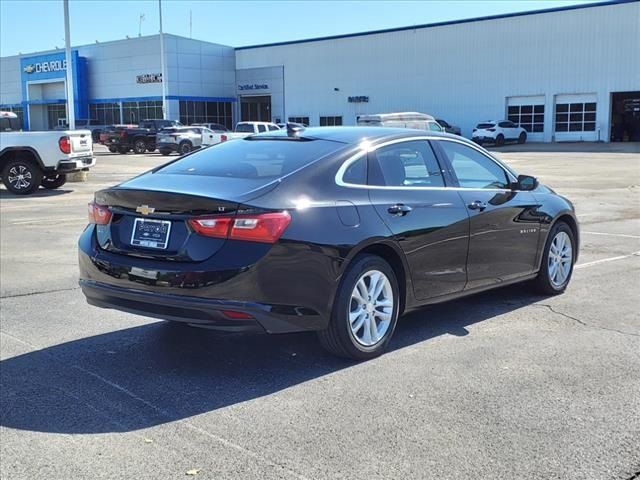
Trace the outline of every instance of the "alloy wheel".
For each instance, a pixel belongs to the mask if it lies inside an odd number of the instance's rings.
[[[355,340],[363,346],[370,347],[381,341],[387,332],[391,323],[394,306],[393,290],[390,282],[385,274],[377,270],[371,270],[363,274],[356,283],[352,292],[349,304],[348,316],[351,332]]]
[[[551,243],[548,256],[548,273],[550,281],[554,287],[561,287],[567,280],[571,271],[573,257],[571,239],[565,231],[561,231],[556,234]]]
[[[15,165],[9,169],[7,177],[8,182],[12,185],[15,190],[24,190],[28,189],[31,185],[33,180],[31,171],[27,167],[23,165]]]

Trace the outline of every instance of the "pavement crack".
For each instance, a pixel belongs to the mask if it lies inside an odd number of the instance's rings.
[[[81,288],[78,286],[73,287],[65,288],[58,289],[48,290],[37,291],[35,292],[23,293],[8,295],[1,296],[0,299],[6,299],[22,297],[32,296],[44,294],[61,292],[77,290]]]
[[[627,336],[631,336],[640,337],[640,334],[602,326],[590,324],[578,318],[557,310],[552,306],[548,304],[544,304],[538,303],[531,306],[538,307],[542,307],[546,308],[554,314],[559,315],[575,322],[581,325],[586,327],[608,331],[616,333]]]

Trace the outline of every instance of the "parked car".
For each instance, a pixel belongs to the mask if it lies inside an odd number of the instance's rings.
[[[472,133],[472,137],[473,141],[481,145],[485,143],[494,143],[499,147],[508,141],[517,141],[517,143],[522,144],[526,142],[527,134],[525,129],[508,120],[496,121],[489,120],[477,124]]]
[[[365,115],[361,115],[357,117],[357,125],[364,126],[377,126],[397,128],[407,128],[431,131],[439,132],[443,132],[444,128],[437,122],[433,116],[427,114],[415,112],[400,112],[396,113],[389,113]]]
[[[461,135],[461,131],[460,127],[449,124],[449,123],[442,119],[436,119],[436,120],[441,127],[443,127],[446,132],[449,133],[457,135]]]
[[[215,133],[214,138],[211,140],[213,145],[231,140],[244,138],[258,133],[279,130],[279,127],[275,124],[269,122],[249,121],[237,123],[234,132]]]
[[[400,314],[408,309],[527,280],[545,294],[560,294],[567,287],[578,255],[579,231],[573,204],[528,175],[520,175],[471,141],[445,133],[373,127],[327,127],[272,131],[206,148],[95,194],[89,213],[90,224],[79,238],[80,285],[89,304],[221,331],[280,333],[317,330],[321,345],[334,354],[364,360],[380,354],[388,347]]]
[[[126,124],[107,125],[100,133],[99,136],[99,143],[108,146],[110,152],[115,153],[118,151],[117,145],[109,146],[109,137],[111,133],[118,131],[122,129],[129,129],[134,128],[138,125]]]
[[[173,120],[154,119],[141,121],[137,127],[131,127],[117,128],[109,133],[106,144],[112,152],[116,151],[122,154],[128,153],[131,150],[138,154],[155,151],[156,147],[156,136],[158,132],[164,128],[182,126],[180,122]]]
[[[26,132],[20,131],[17,114],[10,112],[0,112],[0,175],[5,186],[11,193],[22,195],[31,194],[41,186],[48,189],[55,189],[65,185],[67,173],[91,168],[95,163],[90,130],[73,130]]]
[[[217,123],[194,123],[190,125],[193,126],[201,126],[209,129],[216,133],[223,133],[230,132],[230,130],[224,125]]]
[[[299,128],[306,128],[309,126],[308,125],[300,123],[294,122],[290,122],[286,123],[277,123],[278,128],[283,129],[287,129],[287,125]]]
[[[166,128],[157,133],[156,140],[156,144],[159,150],[162,155],[168,155],[173,152],[177,152],[184,155],[196,149],[212,145],[217,134],[208,128],[193,126],[188,127],[180,127]]]

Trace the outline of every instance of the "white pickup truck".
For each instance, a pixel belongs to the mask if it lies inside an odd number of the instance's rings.
[[[250,121],[237,123],[234,132],[215,133],[210,143],[212,145],[227,141],[246,137],[258,133],[277,130],[281,129],[276,124],[268,122]]]
[[[41,186],[48,189],[58,188],[65,184],[68,173],[87,169],[95,165],[91,130],[70,130],[27,132],[19,131],[18,118],[14,112],[0,112],[0,175],[5,186],[11,193],[24,195],[33,193]]]

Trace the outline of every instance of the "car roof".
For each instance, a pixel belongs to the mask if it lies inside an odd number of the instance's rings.
[[[299,131],[297,137],[301,138],[329,140],[349,144],[358,144],[364,141],[378,142],[380,141],[413,137],[418,136],[424,136],[450,138],[458,140],[467,140],[459,136],[448,133],[414,129],[368,126],[340,126],[338,127],[311,127],[303,129]],[[282,130],[267,132],[254,135],[250,138],[285,138],[289,136],[286,129]]]

